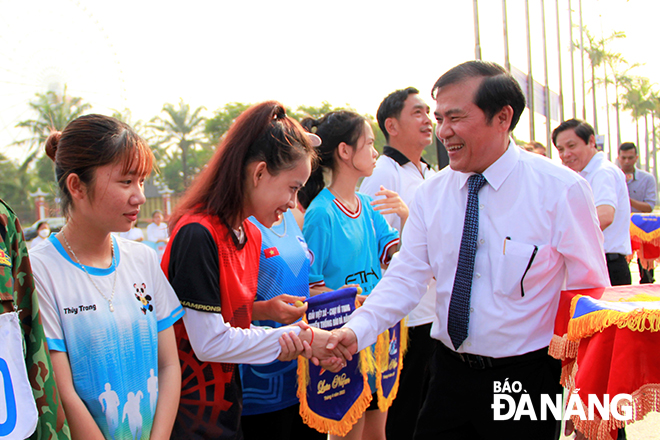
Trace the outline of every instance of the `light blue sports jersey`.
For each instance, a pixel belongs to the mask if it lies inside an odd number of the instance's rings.
[[[309,275],[310,259],[303,235],[292,213],[288,211],[283,214],[283,222],[268,229],[251,216],[249,220],[260,229],[262,237],[257,295],[255,301],[267,300],[283,294],[287,294],[309,298]],[[263,365],[240,365],[243,391],[243,415],[253,415],[276,411],[297,404],[297,360],[287,362],[276,361]],[[252,324],[271,327],[281,327],[282,324],[271,321],[254,321]]]
[[[48,243],[30,254],[49,350],[68,352],[75,389],[107,439],[121,439],[148,438],[151,431],[158,393],[158,333],[174,324],[185,312],[159,266],[155,252],[142,244],[114,237],[117,268],[102,269],[85,266],[89,276],[71,259],[55,236],[51,236]],[[115,293],[112,301],[114,312],[110,311],[108,300],[102,296],[90,279],[90,275],[106,297],[110,298],[116,273]]]
[[[358,204],[357,212],[351,213],[326,187],[313,200],[306,211],[303,231],[305,239],[313,257],[309,279],[310,286],[324,285],[332,289],[338,289],[347,284],[359,284],[362,288],[362,294],[367,295],[371,292],[381,277],[381,263],[385,261],[388,249],[398,244],[399,233],[389,225],[381,214],[374,210],[370,203],[373,199],[357,192]]]

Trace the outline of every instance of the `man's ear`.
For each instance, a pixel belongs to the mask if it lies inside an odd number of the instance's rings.
[[[504,131],[510,131],[511,122],[513,117],[514,112],[513,108],[509,105],[505,105],[495,116],[497,125]]]
[[[589,139],[588,145],[593,148],[596,148],[596,143],[595,136],[593,135],[591,135]]]
[[[399,135],[398,134],[398,122],[396,118],[390,117],[385,120],[385,128],[387,132],[390,137]]]

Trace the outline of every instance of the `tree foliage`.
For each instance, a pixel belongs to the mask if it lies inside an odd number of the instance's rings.
[[[590,33],[588,29],[584,26],[584,32],[587,38],[588,45],[584,48],[588,55],[591,68],[591,89],[593,101],[594,121],[594,129],[598,134],[596,95],[596,86],[598,79],[596,76],[596,69],[606,63],[609,58],[619,55],[608,51],[608,47],[612,41],[626,37],[625,32],[615,31],[608,37],[598,39]],[[607,90],[607,78],[605,78],[605,87]],[[580,46],[576,41],[575,45]]]
[[[64,129],[69,122],[82,115],[91,108],[90,104],[84,102],[82,97],[74,97],[67,95],[67,88],[65,85],[61,94],[53,91],[49,91],[45,93],[37,93],[35,99],[29,102],[29,107],[36,115],[34,119],[30,119],[19,122],[16,126],[28,129],[33,135],[16,143],[27,147],[27,156],[21,167],[24,171],[28,167],[33,160],[42,154],[41,147],[52,131],[60,131]]]
[[[248,104],[236,102],[232,102],[227,104],[223,107],[215,111],[213,117],[206,120],[204,130],[210,144],[214,146],[217,146],[222,138],[236,118],[242,113],[249,108],[251,104]]]
[[[121,111],[113,109],[112,117],[118,120],[123,122],[128,125],[141,137],[147,141],[149,136],[148,130],[148,126],[142,119],[134,120],[131,110],[126,108]]]
[[[165,174],[167,167],[173,164],[177,155],[180,160],[181,169],[175,172],[180,176],[183,187],[187,187],[196,170],[191,168],[195,163],[194,154],[206,144],[206,139],[204,135],[204,126],[205,118],[199,114],[205,109],[201,106],[194,110],[181,99],[177,107],[167,102],[163,107],[164,117],[158,116],[151,121],[150,127],[156,131],[157,135],[154,145],[161,148],[163,162],[161,168]]]

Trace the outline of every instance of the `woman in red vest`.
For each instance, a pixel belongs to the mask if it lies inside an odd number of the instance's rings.
[[[276,222],[286,210],[295,207],[297,193],[309,177],[315,157],[314,147],[321,143],[316,135],[306,133],[297,121],[287,116],[281,103],[271,101],[253,106],[237,118],[205,169],[192,184],[170,221],[171,236],[161,265],[187,313],[175,328],[183,375],[181,401],[173,432],[173,438],[200,439],[243,439],[240,423],[242,395],[237,363],[264,363],[295,358],[305,347],[310,355],[308,343],[324,347],[328,333],[314,329],[289,326],[276,329],[250,328],[250,321],[265,319],[288,323],[298,320],[306,310],[306,304],[299,308],[293,304],[297,298],[284,295],[253,305],[257,289],[261,235],[258,228],[246,219],[251,215],[268,227]],[[280,344],[288,343],[288,349],[281,350]],[[284,342],[277,343],[282,334]]]

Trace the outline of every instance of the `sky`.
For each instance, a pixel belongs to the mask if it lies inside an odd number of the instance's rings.
[[[93,111],[110,114],[113,110],[131,109],[133,120],[148,120],[159,114],[164,103],[177,103],[181,98],[193,107],[204,106],[206,115],[232,101],[252,103],[274,98],[292,109],[300,105],[319,105],[325,100],[336,106],[349,105],[360,112],[374,115],[381,100],[393,90],[414,85],[432,106],[430,91],[435,80],[453,65],[476,58],[473,0],[337,0],[330,2],[294,0],[211,1],[81,0],[0,0],[0,151],[17,160],[24,158],[23,149],[7,146],[28,134],[14,127],[18,121],[34,117],[27,103],[39,92],[66,87],[70,95],[79,96],[93,105]],[[657,44],[653,34],[660,6],[656,0],[582,0],[583,22],[597,37],[624,30],[628,37],[611,46],[631,63],[646,63],[634,72],[660,82],[660,58],[646,51]],[[555,1],[559,8],[564,96],[567,109],[571,107],[568,0],[545,0],[548,81],[553,91],[559,88],[557,31]],[[502,0],[479,0],[479,27],[483,59],[504,64]],[[527,73],[525,0],[506,0],[511,64]],[[537,81],[544,83],[541,7],[542,0],[529,0],[532,49],[532,73]],[[581,116],[581,75],[578,52],[574,57],[578,116]],[[525,114],[514,134],[521,139],[530,139],[529,120]],[[535,115],[536,138],[545,144],[544,117]],[[622,118],[624,137],[634,136],[634,125],[627,114]],[[605,127],[603,95],[597,105],[601,125]],[[572,0],[574,24],[578,24],[578,0]],[[589,64],[585,60],[585,81],[589,82]],[[586,119],[593,117],[590,101]]]

